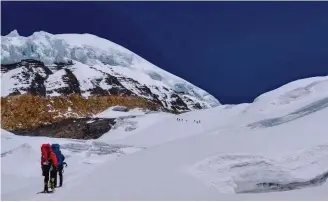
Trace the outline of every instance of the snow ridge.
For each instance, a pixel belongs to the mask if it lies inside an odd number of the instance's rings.
[[[94,77],[96,73],[89,68],[92,67],[107,73],[116,74],[125,78],[130,78],[151,89],[152,93],[165,100],[165,88],[171,90],[180,95],[179,97],[185,101],[190,109],[190,103],[198,103],[203,108],[208,108],[220,105],[219,101],[214,97],[205,91],[197,87],[183,79],[163,70],[147,61],[134,53],[114,43],[102,38],[89,34],[59,34],[55,35],[42,31],[34,33],[29,37],[19,36],[16,29],[6,36],[1,36],[1,63],[6,65],[18,63],[24,60],[34,60],[39,61],[49,68],[55,64],[62,64],[73,63],[75,67],[79,66],[77,73],[82,80],[83,88],[90,86],[90,77]],[[2,96],[7,96],[8,92],[6,90]]]

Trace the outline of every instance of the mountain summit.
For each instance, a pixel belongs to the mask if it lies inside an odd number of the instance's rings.
[[[140,97],[156,103],[169,110],[180,112],[198,109],[208,108],[220,105],[220,102],[214,97],[205,91],[186,81],[154,65],[132,52],[108,40],[89,34],[59,34],[55,35],[42,31],[33,33],[31,36],[25,37],[18,34],[16,29],[8,35],[1,37],[1,70],[2,74],[1,78],[3,83],[1,91],[2,97],[10,95],[18,95],[28,93],[43,96],[57,96],[74,94],[78,94],[84,97],[104,95],[120,95]]]

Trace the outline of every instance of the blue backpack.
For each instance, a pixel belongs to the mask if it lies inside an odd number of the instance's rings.
[[[57,158],[58,164],[59,165],[63,164],[64,158],[64,157],[61,152],[60,147],[60,145],[58,144],[53,144],[51,145],[52,149],[52,150],[55,154]]]

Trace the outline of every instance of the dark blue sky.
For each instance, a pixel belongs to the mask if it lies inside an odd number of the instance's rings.
[[[183,78],[206,90],[217,98],[223,103],[233,103],[250,102],[260,94],[278,87],[288,82],[301,78],[328,74],[328,2],[2,2],[2,13],[1,34],[4,35],[16,28],[21,35],[29,35],[36,31],[42,30],[52,33],[91,33],[110,40],[127,48],[163,69]]]

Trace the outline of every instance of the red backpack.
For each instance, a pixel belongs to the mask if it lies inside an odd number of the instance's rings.
[[[50,154],[51,150],[51,145],[47,143],[48,144],[42,144],[41,147],[41,166],[44,165],[48,165],[49,163]]]

